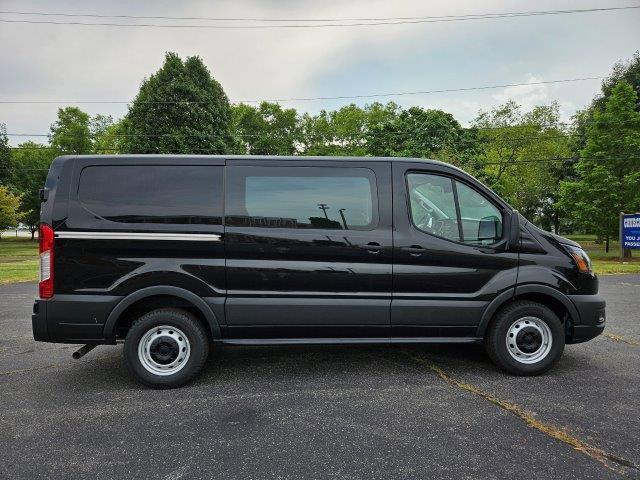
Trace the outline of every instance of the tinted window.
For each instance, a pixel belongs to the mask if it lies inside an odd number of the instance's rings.
[[[465,184],[456,181],[456,185],[461,219],[462,219],[464,243],[487,244],[494,243],[502,237],[502,216],[500,211],[485,197]]]
[[[407,175],[412,222],[417,228],[428,233],[456,241],[460,241],[452,180],[447,177],[429,174],[411,173]]]
[[[408,173],[407,180],[412,221],[417,228],[427,233],[448,239],[471,244],[491,244],[497,242],[502,236],[502,215],[499,209],[484,196],[465,184],[447,177],[438,175],[417,173]]]
[[[225,221],[228,225],[275,228],[320,229],[341,229],[364,230],[374,228],[377,221],[377,197],[373,172],[365,168],[279,167],[270,168],[259,167],[228,167],[227,196],[227,211]]]
[[[210,166],[165,166],[119,165],[117,166],[93,166],[84,168],[80,178],[78,195],[82,206],[97,216],[114,222],[133,223],[190,224],[220,224],[222,213],[222,167]]]

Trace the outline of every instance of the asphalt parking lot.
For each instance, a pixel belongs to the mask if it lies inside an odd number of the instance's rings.
[[[601,277],[601,290],[608,302],[608,324],[605,335],[585,344],[567,346],[562,361],[547,375],[533,378],[512,377],[495,369],[479,346],[436,346],[226,347],[215,350],[204,375],[188,387],[168,392],[142,389],[129,378],[123,366],[121,347],[101,346],[77,362],[70,358],[75,346],[35,343],[31,337],[30,314],[35,284],[0,286],[0,478],[154,478],[165,479],[194,478],[352,478],[356,479],[467,478],[572,478],[579,479],[640,478],[640,276]]]

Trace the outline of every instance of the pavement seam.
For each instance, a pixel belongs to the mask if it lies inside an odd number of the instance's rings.
[[[78,348],[74,346],[69,347],[63,347],[41,348],[34,348],[17,352],[9,353],[5,354],[5,353],[0,354],[0,358],[4,358],[32,353],[48,352],[53,351],[61,351]]]
[[[604,332],[603,335],[604,336],[616,342],[621,343],[625,343],[629,345],[636,346],[640,346],[640,341],[637,341],[627,337],[607,332]]]
[[[9,371],[0,372],[0,376],[7,376],[17,374],[30,372],[48,369],[57,368],[62,368],[66,365],[56,364],[51,364],[43,366],[31,368],[21,369]]]
[[[539,420],[530,412],[518,405],[501,399],[496,396],[473,385],[454,378],[433,361],[405,350],[404,354],[418,363],[427,367],[441,379],[453,386],[478,396],[521,419],[529,426],[554,439],[569,445],[579,452],[597,461],[610,470],[626,477],[629,469],[640,471],[640,467],[627,460],[621,458],[586,443],[570,433],[566,427],[560,427]]]

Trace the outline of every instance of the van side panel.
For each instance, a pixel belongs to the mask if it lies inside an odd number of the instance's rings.
[[[55,227],[54,284],[54,298],[47,301],[46,313],[49,337],[53,341],[103,341],[103,328],[108,315],[123,298],[144,288],[161,285],[177,287],[209,300],[211,304],[220,305],[225,294],[225,252],[222,221],[223,201],[223,160],[215,158],[182,159],[174,165],[165,158],[162,162],[151,157],[125,159],[80,157],[74,159],[73,173],[61,177],[71,185],[66,196],[55,194],[55,211],[59,204],[66,205],[67,215]]]
[[[256,159],[227,166],[225,211],[228,295],[226,310],[225,338],[388,337],[392,274],[391,170],[389,163],[379,162],[317,161],[310,166],[308,162],[279,162]],[[361,201],[365,198],[371,202],[367,209]]]
[[[471,177],[455,169],[442,165],[424,165],[418,162],[395,162],[393,166],[394,186],[394,259],[393,296],[391,311],[392,337],[474,337],[483,314],[493,299],[502,294],[513,295],[517,281],[519,254],[499,248],[456,241],[419,230],[411,219],[407,174],[414,173],[436,176],[463,182],[505,213],[508,207],[505,203]]]

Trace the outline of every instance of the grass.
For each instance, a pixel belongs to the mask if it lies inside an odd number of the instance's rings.
[[[38,242],[22,237],[15,238],[6,233],[0,240],[0,284],[28,281],[38,281]],[[617,242],[611,242],[610,250],[607,254],[603,243],[597,244],[593,235],[573,235],[568,237],[579,242],[592,259],[595,272],[600,275],[640,273],[640,251],[635,251],[635,257],[623,263],[619,262],[619,251]]]
[[[27,281],[37,281],[39,264],[38,253],[38,242],[29,240],[29,238],[11,237],[6,234],[0,240],[0,284],[4,284]]]

